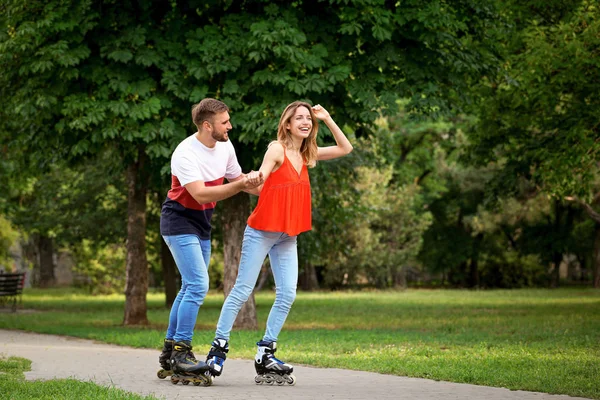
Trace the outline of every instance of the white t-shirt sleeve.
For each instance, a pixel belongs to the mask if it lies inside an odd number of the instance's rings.
[[[229,156],[226,171],[225,178],[229,180],[234,179],[238,177],[243,173],[237,159],[236,153],[231,141],[227,142],[229,149]]]
[[[172,174],[176,176],[182,186],[195,181],[203,181],[202,173],[198,164],[194,159],[193,154],[186,152],[177,153],[177,152],[172,156],[171,167]]]

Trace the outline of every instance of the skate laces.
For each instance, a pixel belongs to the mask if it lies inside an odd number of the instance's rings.
[[[224,353],[228,353],[229,350],[228,341],[225,339],[216,338],[212,343],[212,347],[217,350],[218,350]]]

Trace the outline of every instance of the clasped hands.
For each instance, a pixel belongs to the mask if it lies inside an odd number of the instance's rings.
[[[263,184],[264,180],[262,172],[258,171],[250,171],[249,173],[245,175],[244,181],[246,189],[251,189],[259,186]]]

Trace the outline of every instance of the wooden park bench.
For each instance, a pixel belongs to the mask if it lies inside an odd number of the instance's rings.
[[[17,300],[22,301],[21,298],[25,280],[25,273],[0,273],[0,306],[4,306],[12,304],[12,311],[16,313],[17,307]]]

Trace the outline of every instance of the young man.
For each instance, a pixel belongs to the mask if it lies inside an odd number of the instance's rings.
[[[233,146],[229,140],[228,132],[232,129],[227,104],[208,97],[192,107],[192,119],[197,128],[197,132],[183,140],[173,153],[171,161],[172,185],[161,210],[160,227],[161,233],[173,256],[181,276],[182,284],[171,310],[164,346],[159,361],[163,369],[157,374],[161,379],[174,373],[172,380],[175,384],[180,380],[207,385],[211,383],[207,365],[193,356],[191,344],[198,311],[209,289],[208,267],[211,250],[210,239],[212,214],[217,201],[230,197],[241,191],[250,191],[263,183],[262,174],[253,171],[247,175],[242,174]],[[230,182],[223,184],[224,178]]]

